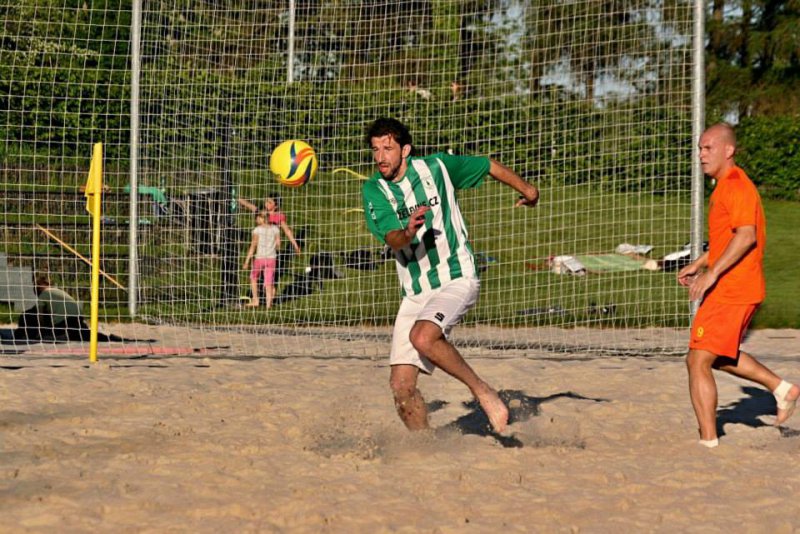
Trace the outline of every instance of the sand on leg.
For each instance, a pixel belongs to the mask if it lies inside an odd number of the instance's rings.
[[[390,385],[393,393],[396,410],[401,419],[409,430],[421,430],[429,428],[427,407],[423,398],[417,387],[417,379],[420,371],[416,366],[404,364],[391,366]]]
[[[410,339],[416,350],[422,354],[437,366],[466,385],[478,401],[488,418],[491,425],[496,432],[504,432],[508,421],[509,413],[507,408],[500,398],[496,391],[480,378],[459,353],[452,344],[447,341],[439,326],[429,321],[422,320],[416,322],[410,334]]]

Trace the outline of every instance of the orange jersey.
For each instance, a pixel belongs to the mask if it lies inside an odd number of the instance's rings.
[[[710,198],[709,211],[709,239],[708,264],[711,268],[722,254],[734,236],[734,229],[743,226],[756,226],[757,243],[733,266],[721,275],[716,284],[706,296],[705,300],[721,303],[734,304],[756,304],[762,302],[765,296],[765,282],[763,270],[763,258],[766,241],[766,222],[759,194],[755,186],[743,170],[735,166],[717,184]]]

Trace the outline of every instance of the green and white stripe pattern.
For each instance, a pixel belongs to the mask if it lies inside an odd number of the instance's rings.
[[[439,287],[448,281],[462,277],[477,277],[477,271],[466,225],[457,202],[455,190],[479,186],[489,169],[489,159],[437,154],[427,158],[408,158],[408,169],[404,177],[396,182],[388,182],[377,173],[363,186],[363,199],[368,228],[382,242],[389,231],[406,228],[411,213],[419,206],[428,206],[432,209],[425,215],[425,222],[418,230],[410,245],[395,253],[398,274],[404,295],[416,295]]]

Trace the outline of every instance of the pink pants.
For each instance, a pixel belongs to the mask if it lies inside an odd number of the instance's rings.
[[[276,267],[276,258],[265,258],[259,259],[254,259],[250,275],[250,279],[256,282],[263,271],[264,279],[264,287],[269,286],[274,284],[274,278]]]

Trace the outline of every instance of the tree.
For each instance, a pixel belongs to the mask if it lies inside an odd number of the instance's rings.
[[[712,0],[709,4],[708,38],[706,47],[707,105],[710,115],[720,117],[732,114],[737,118],[762,115],[779,115],[796,113],[800,100],[800,0]]]
[[[13,151],[38,150],[46,151],[58,144],[68,153],[79,151],[96,139],[104,138],[109,147],[120,146],[126,128],[123,109],[129,100],[128,92],[127,49],[129,45],[130,5],[109,0],[20,0],[0,8],[0,15],[4,22],[4,30],[0,45],[0,107],[10,111],[2,125],[4,139],[20,143]],[[93,107],[95,100],[109,103],[102,109]],[[32,139],[29,132],[36,132]]]

